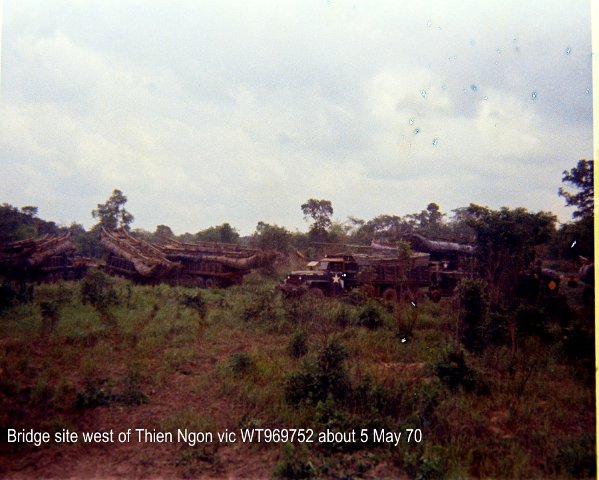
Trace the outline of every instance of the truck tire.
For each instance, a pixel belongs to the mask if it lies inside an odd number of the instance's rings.
[[[309,289],[308,293],[314,298],[322,298],[325,296],[324,292],[321,288],[315,287],[313,287]]]
[[[205,287],[208,289],[215,288],[216,284],[216,283],[213,278],[207,278],[205,281]]]
[[[388,288],[384,290],[382,297],[385,302],[397,302],[398,296],[396,290],[392,288]]]

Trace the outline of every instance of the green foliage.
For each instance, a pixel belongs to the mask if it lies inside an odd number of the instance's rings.
[[[243,301],[239,302],[241,307],[241,319],[246,322],[269,322],[275,319],[277,306],[278,294],[271,288],[262,286],[254,290],[254,295],[245,297]]]
[[[238,243],[240,236],[237,230],[228,223],[223,223],[222,225],[210,227],[204,230],[197,232],[194,236],[194,241],[207,241],[211,242],[234,243]]]
[[[293,373],[288,377],[285,386],[286,397],[288,402],[294,404],[305,402],[315,404],[319,401],[325,401],[330,394],[334,398],[341,398],[349,392],[350,388],[349,378],[344,363],[347,356],[345,349],[337,340],[332,340],[320,351],[317,359],[306,362],[302,371]]]
[[[293,234],[285,228],[277,225],[272,225],[259,221],[252,237],[252,243],[257,247],[266,250],[276,250],[282,253],[286,254],[290,251]]]
[[[103,311],[110,305],[118,302],[115,286],[115,280],[107,275],[103,272],[97,269],[91,269],[86,274],[81,283],[80,292],[82,304],[89,303],[97,309]]]
[[[5,282],[0,283],[0,313],[5,310],[17,303],[18,296],[16,290],[10,282],[3,281]]]
[[[565,198],[567,206],[573,206],[577,208],[573,215],[574,218],[593,217],[594,207],[594,160],[580,160],[577,165],[569,171],[563,170],[562,182],[569,183],[581,191],[575,194],[567,192],[562,186],[559,190],[559,195]]]
[[[291,480],[296,479],[307,479],[312,478],[317,474],[315,467],[306,458],[307,456],[305,452],[301,453],[297,451],[293,444],[289,443],[286,443],[283,448],[283,452],[282,457],[277,464],[273,473],[274,477],[278,478]]]
[[[437,238],[445,238],[451,235],[451,230],[445,223],[443,220],[445,214],[441,213],[439,205],[435,203],[429,203],[426,209],[417,214],[408,215],[407,220],[412,226],[414,232],[428,237]]]
[[[53,302],[41,302],[40,307],[42,318],[42,335],[45,336],[53,331],[59,319],[59,313],[57,304]]]
[[[451,346],[444,350],[437,361],[434,366],[434,371],[441,382],[454,391],[461,386],[467,391],[473,391],[475,387],[475,375],[472,369],[467,366],[464,356],[464,352]]]
[[[198,312],[201,319],[206,315],[207,307],[206,303],[201,292],[197,291],[194,294],[184,293],[181,298],[181,304]]]
[[[99,220],[98,225],[110,230],[114,230],[120,227],[122,227],[128,230],[130,225],[134,219],[133,215],[128,212],[124,207],[127,201],[127,197],[120,190],[115,189],[105,203],[101,204],[97,204],[97,208],[92,211],[92,217]]]
[[[460,219],[476,233],[476,252],[481,278],[486,281],[490,291],[490,298],[492,305],[507,305],[513,301],[519,272],[527,268],[534,262],[536,253],[535,248],[551,239],[555,231],[556,217],[552,214],[544,212],[532,213],[523,208],[511,209],[504,207],[498,211],[472,204],[469,207],[460,211]]]
[[[428,452],[421,455],[417,455],[411,452],[406,452],[405,457],[405,468],[410,478],[416,480],[431,480],[444,478],[445,474],[440,456],[436,451],[432,452]]]
[[[402,236],[412,231],[412,227],[407,220],[395,215],[380,215],[366,222],[356,219],[349,219],[357,227],[351,234],[351,241],[360,244],[370,244],[373,239],[377,239],[392,242],[400,240]]]
[[[3,203],[0,207],[0,242],[12,242],[21,240],[30,239],[47,234],[56,234],[64,230],[60,228],[53,222],[50,222],[37,218],[38,207],[26,206],[19,209],[7,203]]]
[[[74,407],[79,410],[87,408],[92,408],[100,406],[105,406],[109,404],[112,398],[111,385],[104,381],[100,380],[88,380],[83,391],[78,392],[74,403]]]
[[[307,354],[308,350],[307,335],[305,331],[301,331],[294,334],[291,338],[289,343],[288,348],[289,355],[293,358],[300,358]]]
[[[254,370],[256,366],[253,358],[247,353],[243,352],[239,353],[233,353],[230,357],[228,361],[228,369],[232,372],[234,376],[240,377],[244,376],[248,374]]]
[[[157,226],[155,231],[152,235],[152,240],[159,242],[165,242],[174,238],[175,236],[172,230],[169,226],[161,224]]]
[[[486,282],[477,279],[473,280],[466,279],[461,282],[458,287],[461,311],[461,317],[460,340],[469,351],[477,352],[483,349],[485,344],[485,332],[484,327],[487,319],[489,304],[488,295],[486,291]]]
[[[561,225],[550,245],[550,253],[557,258],[577,261],[579,256],[590,258],[594,258],[594,220],[593,216],[584,216],[574,222]]]
[[[374,302],[370,301],[362,307],[358,315],[357,325],[366,327],[371,330],[375,330],[384,326],[384,315],[381,310],[380,306]]]
[[[126,420],[127,415],[144,416],[147,409],[133,407],[149,400],[147,394],[174,387],[172,412],[154,417],[149,427],[171,432],[181,428],[212,432],[234,428],[235,418],[250,418],[252,426],[284,426],[344,432],[373,428],[404,432],[408,428],[421,428],[424,441],[395,447],[372,442],[316,444],[309,450],[301,445],[273,460],[272,444],[253,447],[260,458],[271,460],[270,467],[279,478],[399,476],[414,478],[486,478],[589,477],[595,474],[591,464],[594,453],[594,324],[581,313],[580,292],[572,290],[572,321],[559,327],[557,304],[495,310],[481,324],[481,344],[497,344],[474,353],[449,346],[458,309],[456,302],[419,302],[419,320],[407,342],[399,343],[393,328],[357,328],[358,316],[367,305],[339,299],[296,299],[283,303],[261,276],[254,276],[251,283],[225,290],[203,291],[198,302],[193,290],[165,285],[141,286],[114,280],[120,303],[109,307],[115,325],[101,323],[102,313],[80,302],[81,281],[40,285],[32,303],[15,305],[0,314],[0,426],[28,427],[23,419],[43,419],[41,428],[63,415],[77,429],[86,430],[96,407],[108,406],[116,422]],[[228,475],[232,471],[219,464],[214,445],[178,449],[168,466],[182,476]],[[514,363],[507,326],[517,325],[519,316],[536,319],[522,333]],[[43,317],[42,309],[60,314],[60,320],[47,339],[38,335]],[[290,358],[294,336],[301,347],[304,331],[311,348],[298,362]],[[541,324],[561,343],[554,346],[538,341],[535,326]],[[468,312],[485,312],[487,303],[481,300],[481,288],[475,290]],[[181,410],[186,398],[201,398],[203,404]],[[385,325],[391,325],[391,315],[375,301]],[[207,312],[200,323],[195,305],[203,303]],[[236,406],[233,418],[220,407],[224,404]],[[147,472],[160,475],[166,470],[151,467]],[[23,461],[33,461],[29,450],[24,450]],[[219,418],[203,417],[208,410]],[[330,340],[314,348],[312,342]],[[479,396],[492,390],[493,395],[486,398]],[[284,328],[272,329],[279,322]]]
[[[118,403],[128,405],[141,405],[147,403],[150,399],[140,390],[140,378],[138,373],[130,371],[124,382],[123,387],[117,389],[112,381],[97,379],[88,379],[85,383],[84,389],[77,393],[74,403],[74,408],[79,410],[101,406],[106,406],[112,403]]]
[[[594,324],[576,322],[564,328],[562,334],[562,339],[559,345],[559,350],[564,360],[576,370],[576,374],[575,378],[587,385],[593,386],[595,381],[595,339]]]
[[[127,405],[141,405],[149,402],[149,398],[143,392],[141,389],[142,378],[139,372],[134,370],[130,371],[125,379],[123,389],[121,394],[115,396],[116,400]]]
[[[313,222],[310,227],[310,233],[311,241],[326,241],[327,237],[327,231],[332,225],[331,217],[333,213],[332,203],[328,200],[309,199],[305,203],[301,205],[301,209],[304,215],[305,220],[312,218]]]

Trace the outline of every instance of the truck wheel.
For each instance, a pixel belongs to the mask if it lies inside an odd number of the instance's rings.
[[[215,282],[213,278],[207,278],[205,281],[205,285],[207,289],[210,289],[215,287]]]
[[[312,297],[317,298],[323,298],[325,295],[323,290],[317,287],[313,287],[309,289],[309,293]]]
[[[397,302],[397,297],[398,299],[397,292],[392,288],[387,288],[383,293],[382,297],[385,302]]]
[[[369,297],[376,297],[377,292],[373,285],[368,284],[361,287],[360,287],[365,294]]]

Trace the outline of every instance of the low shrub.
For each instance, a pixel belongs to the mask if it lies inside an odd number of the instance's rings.
[[[468,351],[475,352],[481,351],[485,344],[484,339],[484,326],[488,318],[489,304],[488,294],[485,282],[477,279],[466,279],[459,283],[458,288],[461,310],[461,323],[460,340]]]
[[[294,334],[291,338],[289,343],[288,348],[289,355],[293,358],[300,358],[307,354],[308,350],[307,336],[306,332],[302,331]]]
[[[363,306],[358,314],[357,325],[365,327],[372,330],[380,328],[384,326],[384,315],[380,308],[375,302],[369,302]]]
[[[285,386],[286,397],[288,402],[294,404],[304,402],[315,404],[319,401],[325,401],[330,394],[335,399],[344,397],[350,390],[349,378],[344,364],[347,354],[343,346],[338,341],[333,340],[320,351],[317,359],[306,362],[302,371],[292,373],[287,379]]]
[[[246,375],[255,369],[255,363],[252,357],[248,354],[244,352],[239,353],[233,353],[230,357],[228,363],[228,369],[232,372],[234,376],[239,377]]]
[[[204,318],[206,314],[207,310],[207,305],[202,295],[199,291],[192,294],[183,294],[180,300],[181,304],[186,307],[190,308],[194,310],[199,314],[200,318]]]
[[[118,303],[118,299],[115,288],[115,283],[114,279],[110,277],[103,272],[97,269],[89,269],[81,283],[80,290],[81,300],[83,304],[90,304],[99,310],[105,310],[109,305]]]
[[[273,473],[275,478],[288,479],[307,479],[312,478],[317,474],[315,467],[306,459],[307,455],[304,453],[298,453],[295,447],[290,442],[284,445],[282,457],[277,464]]]
[[[461,387],[467,392],[488,393],[488,387],[485,383],[475,371],[467,365],[463,351],[451,346],[444,350],[437,361],[434,366],[434,371],[441,382],[454,391]]]

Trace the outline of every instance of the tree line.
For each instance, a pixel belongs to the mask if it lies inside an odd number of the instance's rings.
[[[98,222],[88,231],[80,224],[74,223],[67,227],[38,218],[38,208],[33,206],[15,207],[6,203],[0,206],[0,241],[7,242],[36,237],[49,233],[63,233],[69,231],[81,255],[99,258],[105,253],[100,243],[100,232],[103,227],[110,230],[121,227],[142,238],[153,241],[173,239],[184,242],[206,241],[244,244],[263,249],[273,249],[286,254],[296,251],[309,251],[316,242],[367,245],[374,239],[395,244],[410,233],[417,233],[430,238],[478,245],[478,257],[484,257],[487,268],[485,275],[490,283],[501,283],[508,264],[520,266],[529,264],[540,255],[546,258],[574,260],[578,255],[593,258],[593,160],[580,160],[576,166],[563,172],[562,182],[574,188],[573,193],[562,186],[557,193],[565,199],[567,205],[575,208],[572,221],[557,227],[557,218],[551,212],[530,212],[524,208],[502,208],[498,210],[474,204],[453,210],[451,217],[443,213],[437,203],[431,202],[421,212],[405,215],[382,214],[368,220],[352,217],[341,223],[333,219],[334,209],[330,200],[310,198],[299,207],[309,225],[306,232],[291,231],[285,227],[259,221],[252,235],[242,238],[237,229],[227,223],[176,236],[168,225],[158,225],[154,232],[132,227],[135,218],[126,208],[127,196],[116,188],[106,201],[97,205],[90,214]]]

